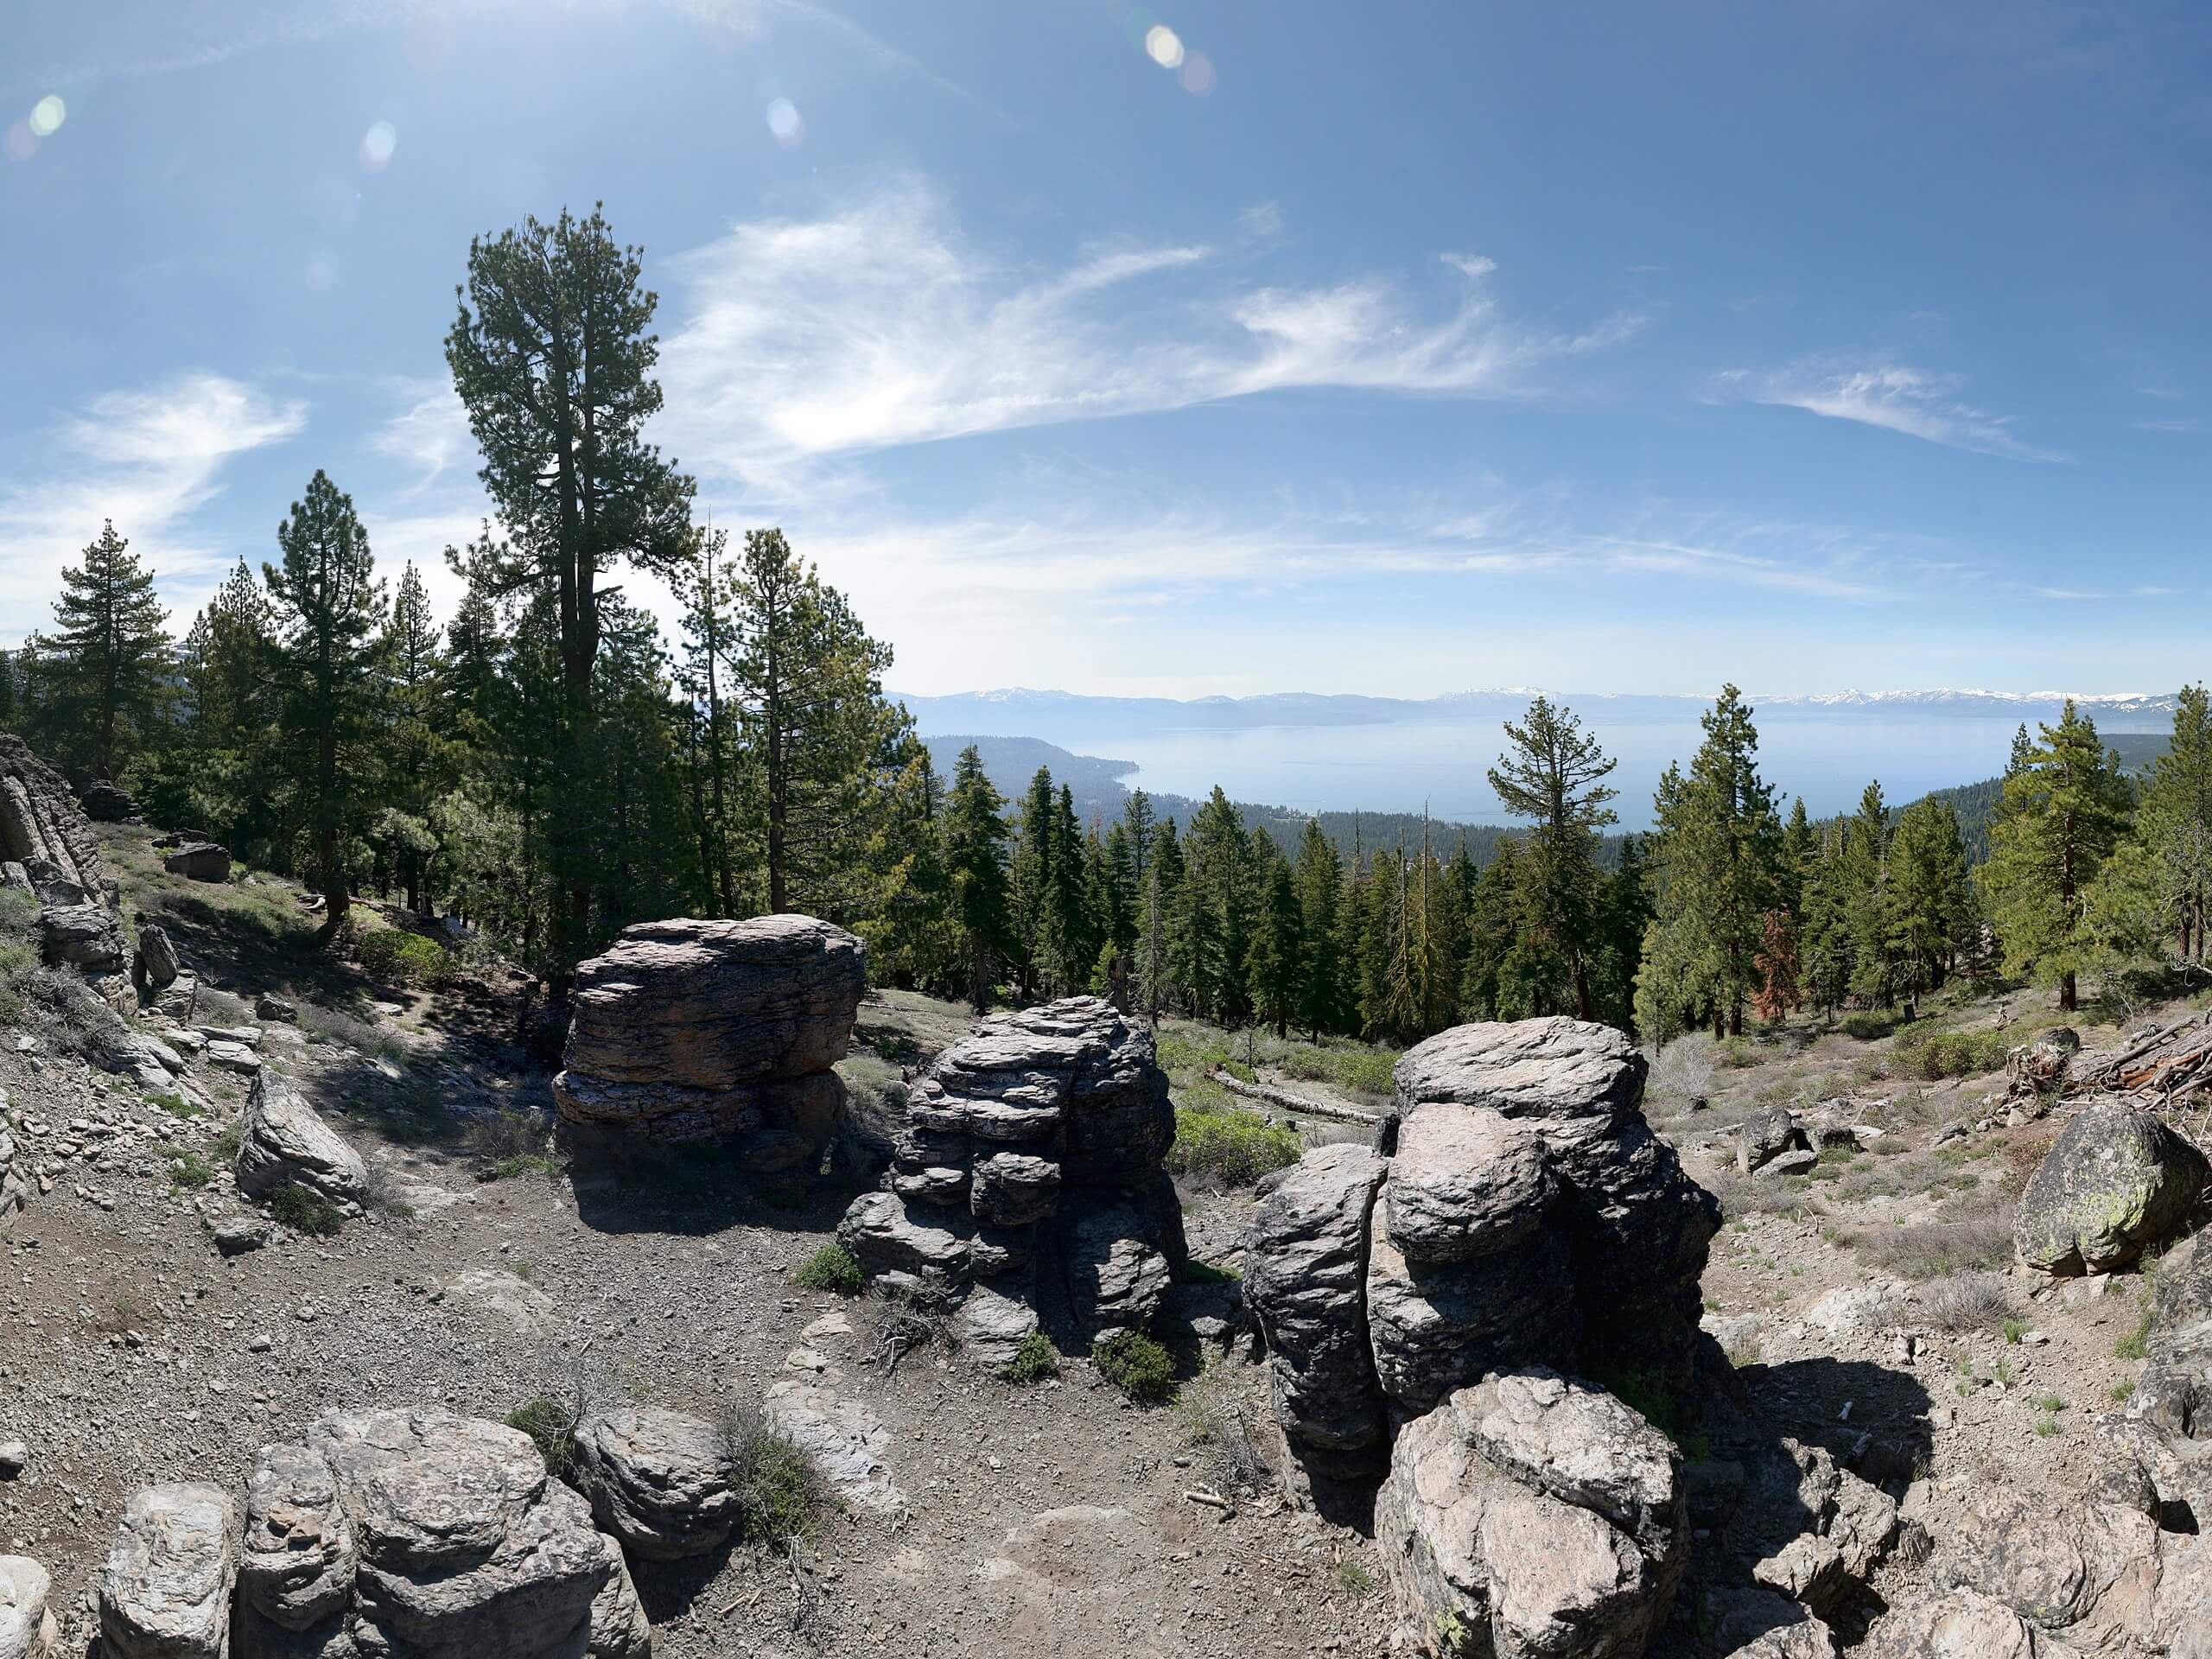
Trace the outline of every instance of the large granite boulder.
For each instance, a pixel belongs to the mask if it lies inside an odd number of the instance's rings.
[[[1375,1508],[1376,1540],[1402,1613],[1418,1637],[1453,1659],[1637,1659],[1667,1616],[1689,1552],[1689,1532],[1674,1449],[1665,1437],[1615,1398],[1549,1371],[1505,1372],[1455,1394],[1399,1433]]]
[[[739,1497],[732,1484],[729,1450],[716,1426],[692,1415],[659,1408],[626,1408],[593,1415],[575,1433],[575,1482],[591,1503],[594,1521],[633,1555],[652,1560],[673,1560],[709,1552],[727,1541],[739,1522]]]
[[[116,915],[102,905],[88,904],[47,905],[39,913],[42,957],[48,965],[73,967],[88,973],[113,973],[120,970],[125,963],[126,950],[122,927]]]
[[[111,1546],[99,1587],[99,1618],[104,1650],[116,1659],[221,1659],[227,1648],[232,1591],[236,1572],[234,1505],[229,1495],[211,1485],[183,1484],[144,1488],[130,1498]]]
[[[228,850],[219,843],[203,840],[183,842],[166,854],[162,863],[166,872],[199,881],[219,884],[228,881],[232,861]]]
[[[2197,1213],[2211,1172],[2203,1155],[2151,1111],[2114,1102],[2088,1103],[2062,1130],[2024,1191],[2015,1217],[2015,1252],[2023,1265],[2058,1276],[2107,1272],[2135,1262],[2145,1249],[2182,1232]]]
[[[248,1198],[263,1198],[288,1184],[308,1188],[338,1204],[359,1205],[367,1198],[369,1184],[365,1166],[359,1155],[324,1122],[302,1096],[281,1076],[264,1067],[256,1075],[241,1121],[236,1175],[238,1191]]]
[[[130,818],[136,809],[129,791],[108,779],[88,782],[79,792],[79,799],[86,817],[94,822],[119,823]]]
[[[48,1603],[51,1588],[50,1575],[41,1563],[20,1555],[0,1555],[0,1659],[48,1659],[60,1652],[59,1626]]]
[[[1389,1165],[1364,1146],[1342,1142],[1316,1149],[1282,1173],[1258,1203],[1250,1229],[1243,1292],[1267,1344],[1277,1421],[1308,1459],[1357,1456],[1382,1443],[1387,1423],[1368,1338],[1365,1306],[1370,1213]]]
[[[1402,1422],[1492,1372],[1542,1366],[1601,1378],[1633,1376],[1653,1394],[1679,1397],[1690,1383],[1700,1310],[1698,1283],[1719,1216],[1717,1202],[1690,1179],[1641,1116],[1645,1063],[1624,1035],[1609,1027],[1561,1019],[1458,1027],[1407,1052],[1395,1070],[1398,1137],[1354,1250],[1344,1233],[1324,1261],[1292,1212],[1264,1200],[1248,1243],[1248,1276],[1264,1325],[1275,1306],[1337,1322],[1333,1332],[1294,1326],[1273,1353],[1279,1421],[1300,1447],[1343,1450],[1331,1417],[1358,1380],[1346,1357],[1355,1344],[1366,1346],[1386,1416]],[[1309,1154],[1299,1168],[1328,1157],[1338,1168],[1283,1178],[1292,1209],[1320,1200],[1353,1161],[1335,1151]],[[1363,1259],[1360,1294],[1344,1295],[1333,1284],[1351,1259]],[[1301,1373],[1317,1364],[1324,1373],[1309,1385]]]
[[[616,1541],[594,1529],[586,1499],[550,1478],[536,1445],[518,1430],[444,1411],[378,1410],[327,1413],[310,1424],[301,1444],[264,1447],[252,1478],[238,1586],[237,1632],[241,1659],[258,1655],[399,1656],[430,1659],[644,1659],[650,1635]]]
[[[0,733],[0,859],[23,866],[29,881],[46,903],[87,902],[99,899],[108,881],[96,841],[82,810],[61,775],[39,760],[18,736]]]
[[[611,1127],[666,1141],[730,1141],[741,1146],[752,1167],[765,1173],[815,1167],[840,1122],[845,1090],[831,1066],[844,1054],[865,985],[865,950],[856,936],[809,916],[782,914],[742,921],[670,919],[626,928],[608,951],[578,966],[563,1071],[554,1080],[558,1110],[571,1122]]]
[[[956,1305],[977,1281],[1039,1313],[1063,1335],[1084,1345],[1116,1329],[1141,1329],[1154,1321],[1186,1257],[1179,1203],[1162,1162],[1173,1135],[1173,1113],[1150,1033],[1099,998],[1078,997],[984,1019],[909,1090],[886,1188],[855,1201],[838,1234],[872,1279],[923,1289]]]

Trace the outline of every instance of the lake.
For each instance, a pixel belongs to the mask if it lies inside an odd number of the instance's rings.
[[[1139,765],[1122,782],[1153,791],[1202,798],[1217,784],[1235,799],[1302,810],[1429,810],[1441,820],[1506,822],[1485,776],[1504,742],[1497,720],[1221,729],[1163,729],[1085,734],[1065,745],[1084,753],[1135,760]],[[2002,772],[2018,718],[1920,713],[1892,717],[1789,711],[1756,714],[1761,770],[1786,815],[1789,797],[1802,793],[1815,817],[1852,809],[1869,779],[1879,779],[1889,802],[1898,805],[1933,789],[1984,779]],[[1585,725],[1618,763],[1611,780],[1621,792],[1615,804],[1624,828],[1648,829],[1656,781],[1670,762],[1687,764],[1702,737],[1694,714],[1684,719],[1586,720]],[[2142,721],[2141,730],[2165,730],[2165,721]]]

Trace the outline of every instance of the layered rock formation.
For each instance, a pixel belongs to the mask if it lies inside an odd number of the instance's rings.
[[[1492,1659],[1637,1659],[1666,1617],[1688,1555],[1689,1532],[1672,1447],[1664,1436],[1611,1395],[1544,1370],[1503,1373],[1453,1395],[1402,1432],[1376,1505],[1376,1540],[1402,1610],[1440,1653]]]
[[[563,1068],[553,1085],[560,1113],[570,1122],[610,1127],[661,1140],[734,1141],[752,1168],[766,1173],[815,1168],[839,1122],[845,1091],[831,1066],[845,1052],[865,984],[865,948],[854,934],[814,918],[786,913],[741,921],[670,919],[626,929],[608,951],[578,966]]]
[[[739,1521],[739,1498],[732,1484],[729,1449],[715,1426],[696,1416],[665,1409],[642,1407],[597,1414],[577,1427],[575,1438],[576,1484],[590,1502],[594,1521],[634,1555],[651,1560],[676,1560],[708,1552],[728,1541]]]
[[[84,813],[62,776],[43,762],[16,736],[0,733],[0,861],[22,866],[30,887],[48,904],[81,904],[103,900],[108,890],[108,879]]]
[[[229,1495],[210,1485],[183,1484],[147,1487],[130,1498],[111,1547],[99,1587],[99,1627],[104,1649],[119,1659],[219,1659],[226,1650],[236,1560],[232,1540],[236,1510]]]
[[[549,1477],[537,1446],[520,1431],[442,1410],[330,1412],[309,1425],[302,1442],[264,1446],[250,1484],[242,1548],[237,1559],[236,1643],[238,1656],[314,1654],[327,1659],[402,1654],[438,1659],[643,1659],[651,1635],[616,1541],[594,1528],[586,1500]]]
[[[2133,1263],[2145,1249],[2178,1234],[2195,1217],[2212,1174],[2202,1154],[2153,1113],[2116,1102],[2087,1103],[2061,1132],[2024,1191],[2015,1218],[2015,1251],[2022,1264],[2060,1276],[2106,1272]]]
[[[1491,1373],[1539,1366],[1599,1378],[1632,1376],[1656,1392],[1675,1392],[1689,1382],[1700,1309],[1698,1284],[1719,1210],[1644,1122],[1640,1108],[1646,1064],[1624,1035],[1606,1027],[1549,1019],[1457,1027],[1409,1050],[1396,1066],[1397,1144],[1389,1159],[1338,1147],[1307,1154],[1262,1202],[1249,1238],[1245,1292],[1269,1343],[1277,1416],[1296,1450],[1329,1463],[1379,1452],[1389,1430]]]
[[[1109,1332],[1149,1325],[1187,1259],[1178,1202],[1162,1162],[1173,1135],[1173,1113],[1150,1035],[1100,998],[1079,997],[984,1019],[910,1090],[887,1188],[855,1200],[839,1227],[839,1238],[874,1280],[958,1305],[979,1281],[988,1281],[982,1314],[963,1318],[998,1350],[1018,1343],[1041,1317],[1084,1347]]]

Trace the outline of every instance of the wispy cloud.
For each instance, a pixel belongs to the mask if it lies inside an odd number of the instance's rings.
[[[1320,386],[1471,397],[1505,397],[1533,391],[1540,365],[1618,340],[1637,326],[1633,317],[1605,318],[1579,334],[1556,335],[1510,323],[1479,289],[1423,307],[1381,278],[1361,277],[1320,288],[1241,289],[1206,246],[1132,245],[1088,252],[1058,271],[1006,263],[971,245],[933,191],[912,179],[815,218],[750,220],[674,263],[677,322],[664,348],[671,444],[688,463],[772,496],[794,489],[822,460],[977,433],[1169,410],[1279,390]]]
[[[478,455],[465,410],[449,380],[404,378],[393,382],[393,390],[404,406],[370,434],[369,448],[374,452],[417,468],[417,475],[404,491],[407,497],[416,496],[438,484],[449,467],[461,462],[473,468]]]
[[[2162,433],[2183,435],[2196,433],[2203,428],[2202,419],[2190,417],[2166,418],[2139,421],[2132,423],[2137,429]]]
[[[149,388],[107,392],[60,421],[50,438],[51,454],[37,468],[37,482],[0,493],[0,635],[13,637],[45,622],[44,605],[58,587],[59,573],[110,518],[163,574],[166,586],[188,589],[228,559],[194,541],[190,516],[219,493],[222,468],[237,455],[289,439],[305,427],[307,406],[213,373],[186,374]]]
[[[1770,405],[1792,407],[1829,418],[1853,422],[1951,447],[2005,458],[2044,461],[2063,461],[2063,455],[2027,444],[2012,433],[2011,417],[1989,413],[1961,400],[1962,381],[1957,375],[1933,372],[1890,359],[1859,364],[1831,357],[1803,359],[1780,369],[1764,372],[1730,370],[1714,378],[1717,395]]]

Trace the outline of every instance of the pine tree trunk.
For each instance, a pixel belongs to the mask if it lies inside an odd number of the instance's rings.
[[[2059,988],[2059,1010],[2064,1013],[2075,1012],[2077,1006],[2076,976],[2070,969],[2061,976]]]

